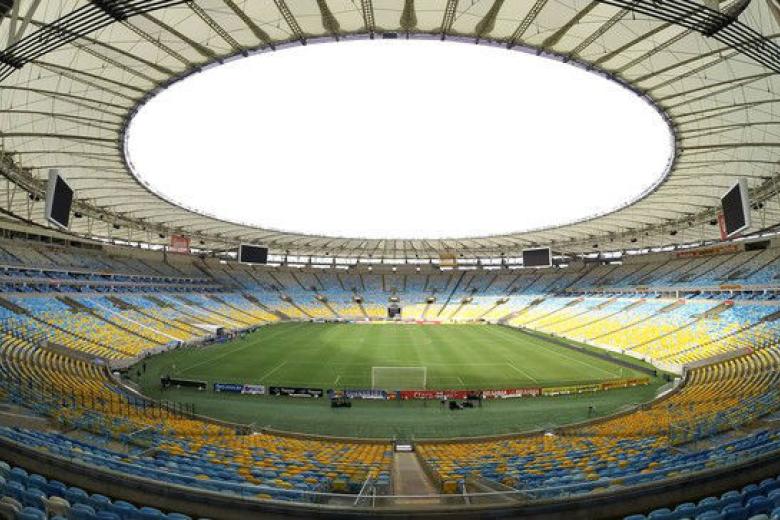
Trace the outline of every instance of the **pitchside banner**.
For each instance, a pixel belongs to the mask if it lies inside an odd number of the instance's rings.
[[[600,385],[602,390],[607,390],[617,388],[625,388],[634,386],[645,385],[649,384],[649,378],[633,378],[629,379],[624,379],[604,382]]]
[[[214,392],[227,393],[247,394],[252,395],[261,395],[265,394],[265,387],[262,385],[240,384],[224,383],[214,383],[213,388]]]
[[[593,384],[589,385],[576,385],[560,387],[551,387],[542,389],[542,395],[547,396],[564,395],[591,392],[595,392],[601,390],[601,384]]]
[[[515,389],[493,390],[486,390],[482,392],[483,397],[487,399],[501,399],[510,398],[533,397],[541,395],[541,388],[517,388]]]
[[[256,385],[244,384],[241,392],[242,394],[257,395],[261,395],[265,394],[265,386],[261,385]]]
[[[286,387],[272,386],[268,388],[269,395],[279,396],[302,397],[310,397],[319,398],[325,394],[322,389],[317,389],[301,387]]]
[[[244,385],[242,384],[218,383],[214,383],[213,388],[214,392],[237,393],[241,394]]]
[[[350,398],[364,399],[385,400],[387,399],[387,394],[384,390],[366,389],[348,389],[344,391],[344,396]]]
[[[465,390],[445,390],[441,391],[431,390],[408,390],[404,391],[399,391],[401,400],[420,399],[430,399],[430,400],[447,398],[448,399],[466,399],[470,397],[479,397],[480,392]]]

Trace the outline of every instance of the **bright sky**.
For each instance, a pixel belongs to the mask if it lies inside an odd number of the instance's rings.
[[[576,67],[521,52],[452,42],[428,41],[362,41],[302,46],[238,60],[192,76],[162,92],[141,109],[130,126],[128,152],[137,174],[159,193],[190,208],[230,220],[288,231],[367,238],[439,238],[498,234],[569,222],[614,208],[640,195],[663,174],[672,151],[669,131],[661,116],[638,96],[614,83]]]

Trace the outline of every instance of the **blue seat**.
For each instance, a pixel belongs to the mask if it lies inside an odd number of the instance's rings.
[[[28,476],[27,485],[28,488],[33,487],[44,491],[46,490],[47,480],[46,478],[38,474],[33,474]]]
[[[753,498],[757,496],[761,495],[761,491],[756,484],[750,484],[744,487],[743,487],[741,492],[743,499],[743,504],[747,505],[748,501]]]
[[[117,500],[112,503],[110,507],[110,511],[116,514],[123,520],[135,520],[137,511],[136,507],[129,503],[121,500]]]
[[[86,503],[95,509],[96,512],[103,511],[109,511],[111,506],[111,500],[107,497],[103,495],[99,494],[91,494]]]
[[[36,508],[30,507],[25,507],[22,511],[17,514],[16,520],[47,520],[46,514],[41,510]]]
[[[159,510],[155,508],[149,507],[142,507],[138,510],[137,517],[140,520],[165,520],[166,516]]]
[[[769,501],[770,500],[773,504],[773,508],[780,508],[780,489],[772,491],[768,494]]]
[[[15,467],[12,468],[8,477],[8,480],[21,483],[22,485],[26,485],[28,477],[27,472],[21,468]]]
[[[679,505],[674,509],[673,513],[677,519],[693,518],[696,514],[696,505],[692,503],[688,502],[689,503],[683,503]]]
[[[696,508],[695,512],[695,516],[699,516],[709,511],[720,511],[724,504],[722,500],[716,497],[707,497],[699,501]]]
[[[76,487],[69,487],[65,492],[64,498],[71,504],[84,503],[84,504],[88,503],[89,495],[83,489]]]
[[[47,497],[45,493],[39,489],[35,488],[27,488],[22,494],[22,503],[26,506],[37,508],[45,511],[45,501]]]
[[[166,516],[166,520],[193,520],[189,516],[179,513],[170,513]],[[644,520],[644,517],[642,517],[642,520]]]
[[[68,513],[69,520],[95,520],[96,516],[93,508],[83,503],[76,503],[78,504],[72,505]]]
[[[747,510],[738,504],[729,504],[723,508],[722,512],[724,516],[724,520],[748,520],[748,515]]]
[[[108,511],[100,511],[96,513],[95,518],[97,520],[121,520],[121,517],[115,513]]]
[[[58,496],[64,498],[65,494],[67,490],[67,486],[63,483],[59,481],[55,480],[49,480],[46,485],[46,489],[44,489],[48,496]]]
[[[9,496],[13,498],[21,503],[23,502],[23,494],[25,490],[23,485],[16,481],[7,482],[5,490],[5,495]]]
[[[676,517],[672,511],[667,508],[664,508],[652,511],[648,516],[648,520],[676,520]]]
[[[773,510],[770,516],[770,520],[780,520],[780,507],[778,507]]]
[[[768,495],[771,492],[775,490],[780,489],[780,482],[776,479],[766,479],[759,484],[759,488],[764,495]]]
[[[767,497],[761,496],[755,496],[749,500],[746,506],[749,516],[753,516],[761,514],[767,514],[771,512],[772,508],[772,503]]]
[[[699,515],[695,516],[695,520],[724,520],[725,516],[722,512],[715,510],[709,510]]]

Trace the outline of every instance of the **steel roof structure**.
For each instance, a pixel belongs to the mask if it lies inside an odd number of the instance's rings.
[[[551,245],[558,251],[573,253],[717,240],[719,228],[713,224],[720,197],[738,176],[747,178],[753,202],[754,229],[770,229],[780,223],[780,3],[776,0],[708,0],[706,4],[691,0],[19,0],[0,0],[0,167],[0,209],[32,222],[43,223],[43,196],[48,169],[59,167],[76,190],[78,218],[70,219],[73,234],[166,244],[172,234],[188,235],[206,248],[226,248],[243,241],[264,244],[277,253],[385,258],[433,258],[453,252],[470,258],[509,255],[531,245]],[[677,142],[665,179],[634,202],[616,211],[570,224],[514,234],[434,240],[382,240],[304,235],[243,225],[203,215],[159,197],[134,175],[124,153],[126,127],[137,108],[162,88],[205,67],[257,52],[275,52],[286,46],[354,38],[419,38],[449,39],[531,51],[582,66],[624,84],[652,102],[666,116]]]

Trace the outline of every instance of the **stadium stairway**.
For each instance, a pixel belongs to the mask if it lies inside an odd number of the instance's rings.
[[[336,310],[331,304],[327,297],[323,295],[317,295],[316,298],[329,312],[331,312],[336,319],[340,319],[342,318]]]
[[[291,318],[280,310],[276,309],[272,309],[268,307],[259,300],[254,296],[248,293],[240,293],[244,298],[259,308],[267,312],[276,316],[282,320],[288,320]]]
[[[295,302],[291,296],[287,296],[285,300],[284,296],[282,299],[286,301],[286,302],[305,316],[310,319],[313,319],[313,316],[305,310],[302,306]]]
[[[418,498],[410,499],[398,499],[398,503],[403,503],[406,501],[418,505],[425,504],[427,505],[440,503],[441,499],[438,495],[438,491],[431,479],[424,469],[417,456],[414,452],[394,452],[393,456],[392,471],[392,478],[395,494],[401,496],[411,496],[418,497],[430,495],[431,499],[422,499]]]
[[[526,306],[518,310],[509,313],[501,318],[496,322],[499,324],[506,324],[511,320],[522,315],[534,307],[540,305],[544,300],[544,298],[537,298],[532,301]]]
[[[444,310],[449,304],[451,300],[455,294],[463,279],[466,273],[464,270],[460,275],[455,285],[451,291],[447,299],[444,304],[439,311],[436,318],[441,318]]]
[[[177,320],[168,320],[164,321],[159,317],[147,312],[144,308],[131,304],[120,298],[115,296],[109,296],[108,300],[117,307],[124,310],[132,310],[144,318],[150,320],[150,323],[155,324],[159,323],[161,327],[167,327],[171,328],[177,332],[188,335],[192,334],[192,330],[200,330],[201,335],[205,335],[206,331],[198,328],[190,324],[182,323]]]
[[[201,316],[205,316],[209,322],[214,321],[214,318],[225,322],[229,324],[235,324],[239,326],[252,326],[252,320],[243,319],[230,316],[213,308],[209,308],[200,303],[182,295],[177,294],[171,296],[182,302],[190,309],[196,313],[194,315],[202,319]]]
[[[208,295],[205,297],[215,302],[228,308],[236,313],[236,315],[241,316],[241,321],[247,321],[248,323],[252,323],[256,321],[256,318],[244,310],[237,306],[232,304],[225,300],[215,295]]]
[[[358,304],[360,310],[363,316],[366,320],[370,319],[368,312],[367,312],[363,303],[363,299],[356,303]]]

